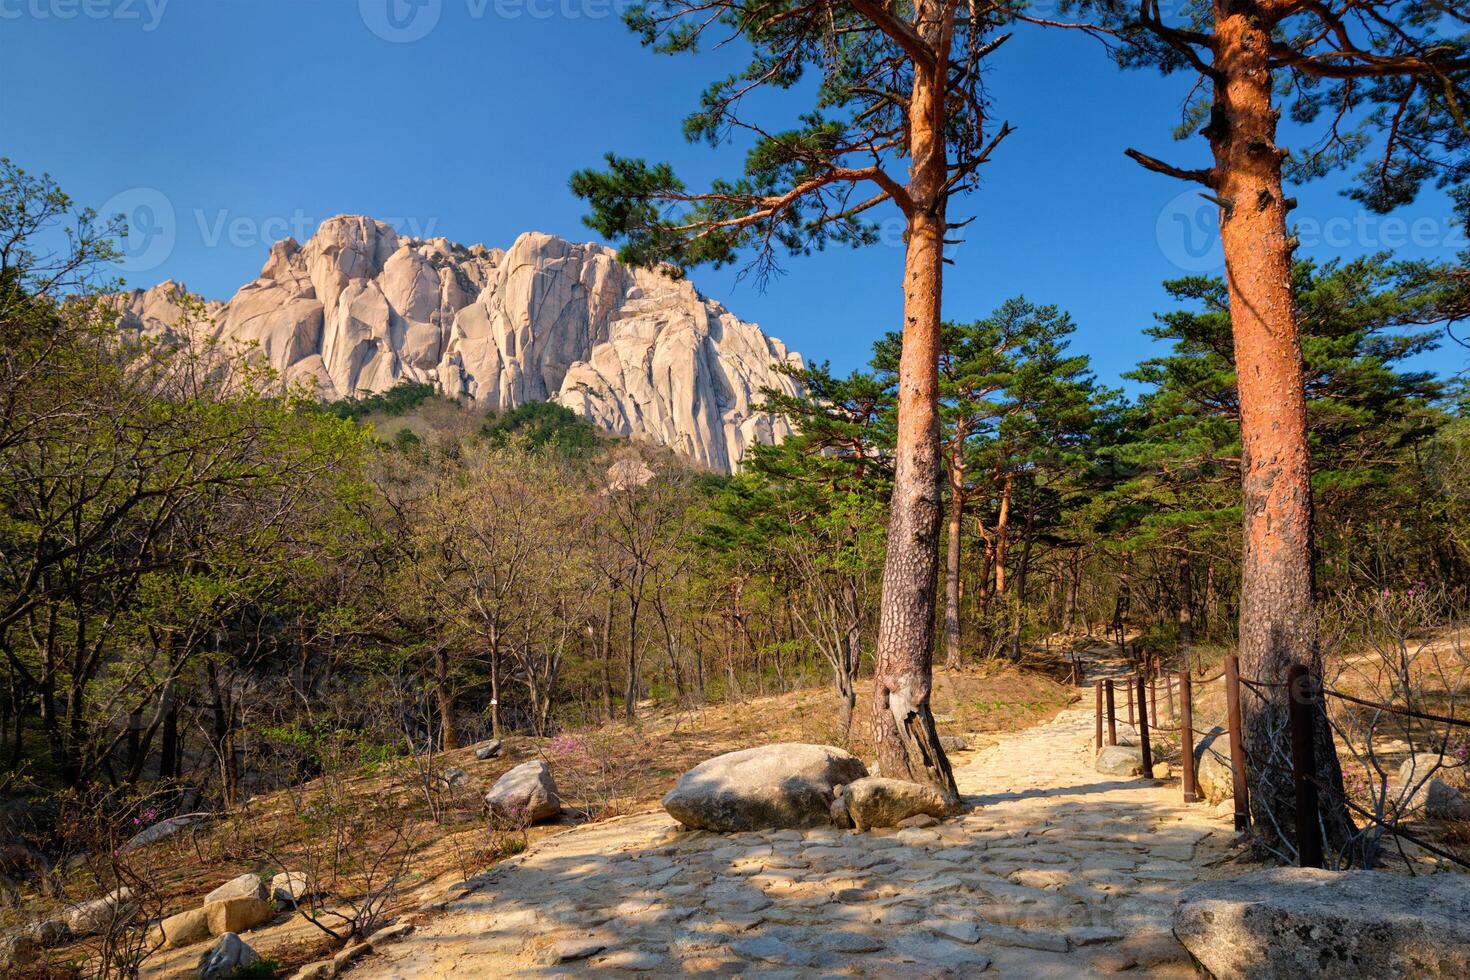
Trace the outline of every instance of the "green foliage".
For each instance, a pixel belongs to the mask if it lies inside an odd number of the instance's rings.
[[[401,382],[387,391],[362,397],[343,399],[323,405],[323,410],[340,418],[361,421],[373,415],[396,417],[405,415],[418,408],[431,399],[440,397],[432,384],[424,382]]]
[[[487,420],[481,430],[492,446],[500,447],[518,442],[531,451],[551,452],[566,458],[585,458],[603,450],[605,444],[597,429],[588,421],[565,407],[553,402],[529,402]]]

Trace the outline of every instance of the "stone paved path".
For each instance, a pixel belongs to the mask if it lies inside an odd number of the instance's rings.
[[[1092,707],[1086,703],[981,752],[956,756],[956,776],[971,810],[933,829],[861,834],[833,829],[716,835],[684,832],[663,812],[632,816],[567,832],[496,868],[476,890],[453,902],[404,940],[358,963],[352,974],[376,977],[476,977],[580,975],[827,976],[905,977],[968,976],[988,971],[1014,977],[1078,977],[1135,969],[1152,976],[1194,976],[1186,955],[1169,930],[1175,895],[1229,836],[1229,824],[1201,806],[1184,807],[1178,786],[1099,775],[1091,766]]]

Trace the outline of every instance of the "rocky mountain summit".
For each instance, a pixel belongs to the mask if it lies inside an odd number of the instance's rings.
[[[304,245],[289,238],[275,244],[259,276],[226,302],[204,304],[214,337],[253,346],[289,384],[310,384],[324,400],[380,393],[404,381],[431,382],[447,395],[501,411],[532,401],[556,401],[614,434],[662,443],[709,469],[732,472],[751,443],[776,441],[791,432],[786,420],[757,412],[762,386],[793,392],[795,382],[774,368],[781,363],[800,364],[800,357],[683,281],[619,263],[613,250],[533,232],[520,235],[508,250],[399,236],[388,224],[363,216],[338,216],[325,221]],[[184,315],[175,299],[181,286],[167,282],[122,296],[123,326],[152,335],[177,329]]]

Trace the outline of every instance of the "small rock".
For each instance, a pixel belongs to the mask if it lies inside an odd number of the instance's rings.
[[[537,958],[544,965],[553,965],[584,960],[608,948],[609,944],[606,940],[592,937],[576,937],[558,940],[542,951]]]
[[[1168,762],[1158,762],[1153,765],[1153,778],[1161,780],[1166,780],[1170,778],[1172,773],[1172,768]]]
[[[847,809],[854,825],[859,830],[897,826],[902,821],[920,813],[940,819],[948,814],[949,808],[945,799],[935,788],[923,784],[881,777],[866,777],[855,781],[846,787],[844,798],[847,802]]]
[[[492,812],[503,819],[531,823],[557,816],[561,811],[561,801],[548,764],[540,760],[533,760],[512,768],[501,777],[484,797]]]
[[[1139,776],[1143,771],[1141,756],[1141,750],[1130,746],[1118,745],[1106,745],[1096,754],[1095,767],[1098,772],[1110,775],[1127,776]]]
[[[225,932],[213,946],[201,956],[196,971],[200,980],[229,980],[260,959],[259,955],[234,932]]]
[[[981,934],[980,926],[974,920],[945,920],[939,919],[927,921],[924,925],[929,931],[937,935],[959,942],[972,945],[979,941]]]
[[[463,769],[451,766],[446,768],[440,775],[441,782],[447,787],[456,787],[468,784],[468,775]]]
[[[477,760],[483,761],[496,757],[501,753],[503,746],[502,740],[498,739],[491,739],[475,749],[474,755]]]
[[[848,800],[839,794],[834,799],[829,808],[832,822],[835,826],[846,829],[853,828],[853,822],[848,810]],[[841,786],[835,788],[840,790]]]
[[[253,897],[263,900],[268,897],[268,892],[261,878],[252,872],[239,876],[219,886],[206,895],[203,901],[205,905],[226,899],[244,897]]]
[[[325,980],[335,975],[336,969],[333,959],[326,959],[310,963],[299,969],[289,980]]]
[[[933,827],[938,825],[941,822],[933,816],[926,813],[921,813],[904,819],[899,821],[896,826],[901,829],[923,829]]]
[[[947,736],[940,736],[939,740],[941,748],[947,752],[963,752],[970,750],[970,744],[966,738],[962,736],[952,735]]]

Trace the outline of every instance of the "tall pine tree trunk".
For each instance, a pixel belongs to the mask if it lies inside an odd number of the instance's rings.
[[[1217,79],[1213,117],[1206,131],[1212,143],[1238,377],[1242,444],[1243,563],[1239,617],[1241,671],[1246,678],[1269,684],[1284,683],[1289,665],[1300,661],[1320,674],[1321,658],[1313,600],[1312,501],[1301,349],[1291,285],[1292,246],[1285,219],[1290,206],[1282,191],[1282,151],[1276,144],[1277,119],[1267,55],[1275,5],[1241,0],[1215,0]],[[1292,832],[1295,806],[1291,776],[1266,763],[1290,756],[1285,691],[1271,688],[1265,698],[1247,689],[1242,696],[1243,733],[1253,770],[1251,807],[1256,832],[1272,846]],[[1341,772],[1325,715],[1318,710],[1316,744],[1319,782],[1332,790],[1321,795],[1329,845],[1340,848],[1352,830],[1345,808],[1331,797],[1341,791]]]
[[[904,319],[898,383],[898,415],[894,482],[883,579],[875,673],[874,734],[882,774],[932,784],[951,799],[959,797],[951,768],[940,745],[930,705],[935,624],[940,513],[940,462],[937,361],[940,330],[944,234],[945,126],[943,94],[947,65],[942,58],[936,68],[916,66],[909,110],[912,211],[909,215],[904,291]]]

